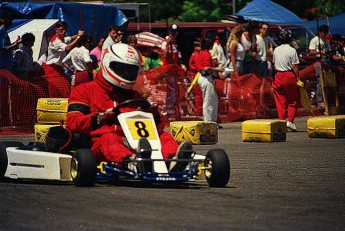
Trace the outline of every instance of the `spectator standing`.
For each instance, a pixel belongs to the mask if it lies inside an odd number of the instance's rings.
[[[224,31],[220,32],[220,30],[216,35],[216,39],[213,44],[212,50],[211,51],[211,55],[215,64],[215,66],[221,67],[225,67],[229,65],[229,58],[226,52],[225,51],[226,42],[225,39],[225,33]],[[214,73],[218,76],[214,76],[217,78],[218,77],[222,79],[225,79],[228,75],[229,73],[225,71],[224,72],[220,73],[222,72]]]
[[[0,14],[0,57],[1,55],[0,64],[0,69],[5,69],[11,71],[12,71],[13,65],[13,56],[12,52],[21,42],[21,40],[19,36],[17,38],[15,42],[13,43],[12,44],[8,35],[7,30],[12,24],[12,16],[6,11],[1,11]]]
[[[65,76],[65,70],[64,72],[62,61],[65,57],[67,52],[71,51],[75,46],[80,36],[84,34],[84,31],[79,30],[77,35],[70,36],[66,36],[66,32],[68,25],[66,22],[58,21],[55,26],[56,33],[51,39],[48,46],[48,50],[46,62],[42,64],[44,70],[46,75],[55,73],[59,73],[61,75]]]
[[[164,65],[171,64],[181,65],[181,53],[179,52],[176,40],[179,30],[179,28],[177,24],[173,24],[169,26],[169,34],[163,41],[161,45],[163,66]],[[176,105],[175,84],[175,80],[173,76],[171,76],[166,78],[167,86],[167,101],[166,105],[168,114],[175,114],[176,112]]]
[[[158,48],[152,47],[154,48],[150,48],[149,56],[145,59],[145,70],[150,70],[148,69],[156,68],[162,66],[163,63],[161,57],[161,52]]]
[[[258,32],[258,22],[254,21],[250,21],[248,24],[247,30],[244,31],[241,37],[241,43],[246,51],[246,52],[243,64],[243,70],[244,74],[255,73],[256,73],[256,58],[257,52],[256,35]]]
[[[243,31],[244,33],[244,28],[241,26],[237,26],[232,29],[231,33],[227,42],[227,52],[229,53],[230,59],[230,66],[229,64],[230,72],[230,78],[235,80],[238,76],[243,74],[243,62],[245,55],[245,49],[241,43],[240,41],[242,36]]]
[[[217,63],[214,65],[224,67],[228,64],[228,58],[225,52],[224,53],[225,39],[225,33],[223,32],[217,32],[215,41],[214,41],[211,53],[213,60]]]
[[[212,46],[212,42],[209,38],[204,38],[201,43],[201,50],[199,54],[198,61],[198,70],[200,74],[198,78],[198,83],[201,89],[203,98],[203,113],[204,121],[210,121],[217,122],[218,112],[218,97],[215,89],[213,77],[213,72],[220,72],[224,71],[224,67],[215,67],[210,52],[209,52]]]
[[[194,41],[194,50],[189,60],[189,70],[194,73],[194,75],[198,72],[198,62],[199,56],[201,49],[201,40],[202,39],[198,38]],[[200,85],[193,85],[196,83],[192,82],[193,88],[192,86],[192,91],[194,95],[195,114],[199,116],[203,114],[202,109],[202,92],[199,86]],[[195,76],[193,76],[194,77],[195,79]]]
[[[309,44],[309,56],[313,56],[317,59],[315,60],[320,60],[324,63],[328,63],[329,61],[328,57],[327,56],[327,51],[331,49],[330,45],[326,39],[326,36],[329,32],[329,26],[327,25],[320,25],[318,29],[318,35],[311,39],[310,43]],[[317,80],[316,100],[318,105],[323,105],[323,101],[322,92],[320,84],[320,78],[318,75]]]
[[[122,41],[124,37],[125,32],[122,28],[118,28],[118,30],[116,34],[115,44],[116,43],[122,43]]]
[[[13,70],[14,74],[20,78],[24,80],[28,80],[30,78],[28,77],[33,77],[39,75],[41,68],[41,67],[38,63],[34,62],[33,61],[33,53],[32,48],[35,42],[35,36],[31,33],[25,33],[22,37],[22,47],[16,50],[13,54],[14,65]]]
[[[163,65],[170,64],[178,64],[178,66],[181,62],[181,54],[178,49],[178,47],[176,41],[176,37],[178,36],[179,28],[177,24],[171,24],[169,28],[169,34],[163,41],[161,45],[161,47],[163,55],[162,59],[163,63]]]
[[[143,69],[145,66],[145,64],[143,56],[140,51],[137,47],[137,38],[136,36],[131,34],[127,38],[127,44],[135,48],[139,55],[140,61],[140,67]],[[119,37],[120,34],[119,33],[124,33],[119,31],[118,34]],[[123,34],[120,36],[123,37]]]
[[[268,74],[267,63],[269,52],[271,52],[266,35],[269,28],[268,24],[264,23],[260,23],[259,26],[259,34],[256,35],[256,44],[257,48],[256,61],[256,73],[261,76],[267,76]]]
[[[245,51],[245,56],[243,62],[243,73],[246,74],[250,73],[252,72],[251,68],[252,66],[252,62],[250,62],[251,60],[252,61],[251,51],[252,43],[250,37],[249,31],[248,30],[248,26],[243,33],[241,37],[240,42],[242,45]],[[247,67],[247,62],[248,64],[249,67]],[[250,65],[249,65],[249,61],[250,63]]]
[[[330,49],[331,48],[329,43],[326,39],[326,36],[329,32],[329,26],[327,25],[320,25],[318,29],[318,35],[311,39],[310,43],[309,44],[309,55],[313,56],[317,58],[317,60],[321,60],[322,58],[322,61],[327,62],[328,60],[326,56],[327,53]]]
[[[101,57],[102,50],[102,46],[106,38],[107,37],[102,37],[98,42],[96,46],[90,51],[90,55],[94,55],[96,58],[99,65],[100,65]]]
[[[345,53],[343,41],[342,36],[339,34],[334,34],[333,36],[332,34],[331,45],[331,53],[334,64],[338,65],[345,62]]]
[[[114,26],[116,25],[112,25],[108,27],[108,35],[103,44],[102,47],[101,53],[101,57],[103,57],[105,50],[112,45],[116,43],[117,43],[117,37],[118,27]]]
[[[282,30],[279,35],[279,39],[283,45],[278,46],[274,51],[273,57],[273,61],[275,66],[276,72],[274,80],[272,86],[274,90],[274,97],[278,113],[278,119],[285,120],[287,111],[287,128],[293,131],[298,131],[294,123],[295,116],[297,111],[297,107],[300,99],[299,89],[296,83],[299,79],[299,74],[298,69],[299,59],[296,50],[289,45],[292,41],[291,34],[289,31]]]
[[[194,50],[190,57],[189,62],[189,69],[191,72],[196,73],[197,71],[197,64],[198,56],[200,52],[201,48],[201,44],[200,39],[196,39],[193,44],[194,46]]]
[[[92,36],[84,34],[79,39],[77,43],[77,47],[73,48],[66,57],[62,61],[64,66],[72,73],[73,73],[72,78],[71,85],[74,87],[82,83],[90,81],[93,79],[93,74],[92,61],[90,57],[89,50],[92,43]]]

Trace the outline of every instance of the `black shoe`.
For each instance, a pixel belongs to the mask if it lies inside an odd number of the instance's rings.
[[[177,155],[174,157],[178,159],[176,160],[183,159],[192,159],[192,156],[194,152],[192,145],[187,141],[183,141],[179,146],[177,151]],[[172,161],[170,165],[170,171],[182,171],[186,168],[189,163],[190,162],[180,161],[181,162],[177,161],[176,162]],[[173,164],[176,163],[175,165]]]
[[[217,128],[219,129],[223,129],[223,126],[219,124],[217,124]]]
[[[139,140],[137,152],[138,153],[137,157],[139,158],[146,159],[151,159],[152,148],[148,140],[144,138],[142,138]],[[141,172],[152,172],[153,167],[152,162],[151,160],[144,160],[143,163]]]

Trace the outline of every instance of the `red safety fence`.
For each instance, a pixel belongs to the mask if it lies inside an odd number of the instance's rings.
[[[41,76],[25,81],[20,79],[9,72],[4,70],[0,70],[0,108],[1,112],[0,119],[0,135],[11,134],[15,134],[32,133],[36,119],[36,108],[38,98],[68,98],[70,94],[70,84],[65,77],[57,74]],[[151,101],[159,106],[159,110],[171,121],[178,120],[202,120],[202,93],[197,83],[188,94],[187,91],[193,81],[195,73],[187,72],[177,66],[172,64],[149,70],[141,73],[134,88],[139,91]],[[264,77],[259,77],[253,74],[250,74],[241,76],[233,81],[216,79],[215,85],[219,100],[219,108],[218,112],[219,122],[226,122],[258,118],[276,118],[277,116],[273,95],[272,84],[272,78]],[[321,70],[321,63],[315,63],[300,71],[301,80],[305,83],[305,88],[308,94],[312,104],[316,104],[315,100],[316,86],[316,78]],[[332,68],[337,77],[338,91],[340,106],[340,111],[344,113],[345,97],[345,68],[341,67],[329,67],[323,66],[324,69]],[[308,111],[300,106],[298,113],[299,116],[311,115]],[[323,108],[319,108],[315,107],[314,115],[319,115],[323,113]]]
[[[8,134],[33,133],[34,124],[37,122],[36,109],[38,98],[68,98],[70,94],[70,84],[66,78],[57,74],[42,76],[33,78],[29,81],[21,80],[10,72],[5,70],[0,70],[0,106],[1,110],[0,119],[0,135]]]

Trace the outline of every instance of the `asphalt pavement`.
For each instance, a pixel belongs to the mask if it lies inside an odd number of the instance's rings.
[[[300,132],[288,132],[286,142],[258,143],[241,141],[241,122],[225,123],[224,128],[219,130],[219,142],[215,145],[193,145],[198,153],[205,154],[211,148],[224,148],[231,159],[231,178],[226,188],[211,188],[202,180],[183,185],[160,185],[148,186],[133,182],[126,182],[119,184],[99,184],[91,188],[77,188],[71,183],[16,181],[8,181],[0,183],[0,230],[170,230],[345,230],[345,139],[308,138],[306,127],[307,117],[295,119]],[[27,137],[0,137],[0,140],[17,139],[33,139]]]

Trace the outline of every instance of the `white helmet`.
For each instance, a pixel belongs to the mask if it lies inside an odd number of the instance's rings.
[[[103,77],[110,83],[121,88],[126,89],[131,89],[135,83],[137,79],[139,71],[140,61],[139,56],[135,48],[126,44],[122,43],[116,43],[106,49],[102,59],[101,65]]]

